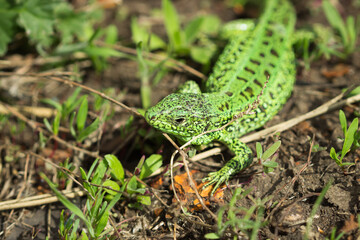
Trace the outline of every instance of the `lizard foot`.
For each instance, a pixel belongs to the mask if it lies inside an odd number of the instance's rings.
[[[215,191],[219,188],[220,185],[228,181],[230,177],[230,176],[225,169],[222,169],[216,172],[209,173],[208,177],[207,177],[202,180],[203,182],[208,181],[203,187],[203,189],[214,184],[216,184],[211,192],[211,195],[213,195]]]

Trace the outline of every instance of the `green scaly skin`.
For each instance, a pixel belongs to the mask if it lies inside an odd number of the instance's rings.
[[[206,82],[204,94],[200,92],[200,88],[193,82],[188,82],[178,93],[174,93],[166,97],[156,105],[148,110],[145,115],[147,122],[152,126],[162,131],[173,135],[180,140],[186,142],[206,131],[216,129],[231,121],[233,117],[246,110],[259,97],[260,101],[253,114],[244,116],[222,130],[206,134],[195,140],[191,144],[198,145],[208,144],[213,141],[219,141],[225,144],[234,152],[235,156],[222,167],[219,171],[211,173],[203,181],[209,181],[206,186],[216,184],[213,192],[223,183],[229,180],[229,178],[251,164],[253,158],[251,149],[247,145],[240,141],[239,137],[262,126],[278,112],[291,94],[295,79],[295,67],[294,56],[291,46],[291,37],[296,19],[294,10],[291,4],[285,0],[266,0],[263,13],[257,22],[249,25],[247,29],[239,25],[240,31],[236,31],[235,25],[230,25],[229,30],[234,29],[229,42],[215,66],[212,74]]]

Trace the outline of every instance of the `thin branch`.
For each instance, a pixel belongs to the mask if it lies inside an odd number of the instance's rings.
[[[311,163],[311,155],[313,148],[315,140],[315,134],[313,134],[313,138],[312,138],[310,147],[306,164],[304,164],[304,165],[298,173],[292,179],[289,185],[289,183],[284,184],[283,187],[279,188],[278,190],[274,192],[273,196],[277,196],[279,192],[283,190],[287,185],[288,187],[284,196],[279,202],[271,211],[269,215],[267,216],[266,220],[270,218],[274,214],[276,210],[282,206],[283,202],[287,199],[289,190],[290,188],[300,176]]]
[[[71,86],[76,86],[81,88],[89,92],[90,92],[94,93],[107,100],[121,107],[134,114],[138,116],[143,117],[136,109],[129,107],[122,103],[112,98],[107,96],[106,94],[89,87],[84,85],[70,80],[64,79],[59,77],[49,76],[48,79],[53,80],[67,84]]]
[[[29,125],[34,131],[38,131],[41,132],[50,138],[54,139],[60,143],[74,150],[85,153],[86,154],[95,158],[96,158],[100,157],[98,153],[96,152],[91,152],[87,150],[73,145],[69,143],[55,135],[49,133],[44,129],[37,125],[37,122],[34,121],[29,119],[19,112],[14,108],[6,104],[3,104],[4,107],[12,114]]]
[[[336,97],[317,108],[305,114],[296,117],[263,130],[246,136],[239,139],[245,143],[251,142],[257,140],[259,140],[272,135],[277,132],[279,133],[289,129],[294,126],[301,122],[335,110],[347,105],[360,101],[360,94],[353,96],[343,100],[339,101],[344,94],[340,94],[340,95]],[[198,161],[213,155],[221,153],[224,148],[217,147],[207,151],[200,153],[190,159],[193,161]]]
[[[66,75],[73,75],[75,74],[65,72],[59,73],[61,74],[47,73],[36,73],[16,74],[12,73],[0,72],[0,76],[13,76],[32,77],[43,78],[47,80],[52,80],[66,84],[72,87],[75,86],[79,87],[89,92],[96,94],[105,99],[121,107],[134,114],[138,116],[143,117],[136,109],[129,107],[122,103],[112,98],[101,92],[89,87],[79,83],[66,79],[62,78]]]
[[[196,187],[196,185],[190,173],[189,166],[188,168],[187,160],[188,156],[187,155],[183,150],[179,148],[175,142],[166,134],[163,135],[173,144],[173,145],[177,150],[172,154],[171,161],[170,174],[171,172],[171,181],[174,194],[181,207],[182,211],[183,209],[184,214],[186,214],[186,211],[184,210],[180,200],[177,195],[175,186],[174,182],[173,169],[173,162],[176,154],[179,153],[182,157],[186,173],[189,180],[190,186],[194,191],[202,207],[212,216],[214,220],[217,220],[217,216],[207,207],[198,191]]]
[[[163,56],[158,54],[156,54],[149,52],[144,52],[143,55],[145,58],[152,59],[158,61],[165,61],[169,67],[179,71],[183,70],[201,79],[205,80],[207,79],[205,75],[198,71],[181,62],[171,58],[167,56]],[[136,49],[126,47],[119,45],[112,45],[99,41],[96,42],[99,46],[103,46],[110,47],[123,53],[124,53],[128,54],[137,56],[137,52]]]
[[[260,102],[260,99],[263,94],[263,92],[267,85],[268,81],[267,79],[262,89],[256,100],[248,105],[245,111],[243,111],[233,116],[232,120],[220,127],[216,129],[206,131],[194,137],[190,140],[181,146],[180,149],[183,149],[188,146],[195,140],[209,133],[220,131],[224,130],[225,128],[233,123],[237,120],[241,118],[245,115],[249,115],[254,114],[253,110],[255,110],[258,106]]]
[[[41,205],[53,203],[59,201],[57,196],[53,194],[41,194],[43,195],[34,196],[16,200],[11,200],[0,202],[0,211],[4,211],[6,210],[22,208],[39,206]],[[77,190],[67,191],[61,191],[62,195],[63,195],[68,198],[72,198],[84,196],[86,192],[82,190],[76,189]]]

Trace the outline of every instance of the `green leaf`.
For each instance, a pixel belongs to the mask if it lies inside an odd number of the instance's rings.
[[[141,195],[137,196],[137,201],[144,205],[151,205],[151,198],[150,196],[146,196]]]
[[[261,144],[258,142],[256,142],[256,149],[257,157],[258,159],[262,159],[263,150]]]
[[[358,94],[360,94],[360,86],[358,86],[350,92],[347,96],[348,97],[354,96]],[[359,21],[360,23],[360,20]]]
[[[103,203],[103,200],[106,193],[105,191],[101,192],[102,191],[98,191],[96,196],[95,197],[95,201],[90,209],[91,216],[95,216],[95,218],[98,214],[99,216],[99,211],[100,207]]]
[[[105,181],[102,185],[107,187],[111,187],[113,189],[118,191],[120,190],[120,186],[114,181],[108,179],[108,180]],[[118,192],[110,190],[111,189],[104,188],[104,190],[108,193],[112,195],[116,195]]]
[[[75,115],[76,117],[76,112],[72,112],[72,114],[70,116],[69,127],[70,125],[70,132],[72,136],[76,138],[77,134],[73,124],[74,123]]]
[[[107,166],[106,161],[100,161],[95,170],[94,171],[94,175],[91,182],[95,184],[99,185],[104,177],[107,170]]]
[[[92,133],[98,129],[99,125],[99,118],[96,118],[94,122],[92,123],[86,128],[81,131],[77,137],[77,141],[81,142]]]
[[[133,176],[129,181],[127,185],[127,189],[126,190],[129,194],[138,193],[143,194],[145,193],[145,189],[143,188],[138,188],[138,184],[137,180],[135,176]]]
[[[55,55],[70,55],[74,53],[74,52],[83,51],[85,50],[88,45],[88,43],[86,42],[77,42],[77,43],[62,45],[57,46],[53,53]]]
[[[334,161],[335,159],[335,162],[339,165],[341,165],[341,163],[339,159],[338,160],[338,156],[334,148],[332,147],[330,151],[330,156]]]
[[[101,57],[105,58],[112,57],[120,57],[125,56],[124,54],[110,47],[101,47],[89,45],[83,51],[87,54],[92,57]]]
[[[62,109],[62,105],[58,102],[54,100],[47,98],[45,99],[44,99],[39,100],[43,103],[48,104],[54,107],[59,111],[63,110]]]
[[[116,180],[123,181],[124,179],[124,171],[123,167],[121,163],[116,156],[111,154],[108,154],[104,156],[104,159],[110,168],[111,169],[111,173]]]
[[[119,201],[122,195],[122,193],[117,193],[107,206],[105,210],[99,220],[96,227],[96,236],[98,236],[100,235],[107,224],[109,216],[109,214],[114,205]]]
[[[143,179],[149,176],[158,169],[162,166],[162,155],[158,154],[152,154],[150,157],[145,160],[144,164],[141,169],[141,171],[139,177],[141,179]]]
[[[75,214],[73,212],[70,217],[67,219],[65,223],[66,223],[65,226],[65,232],[64,232],[67,236],[68,234],[68,233],[73,225],[74,221]]]
[[[181,31],[179,17],[175,8],[171,2],[170,0],[162,0],[162,8],[163,14],[165,19],[164,20],[166,31],[171,44],[173,44],[174,48],[177,50],[181,48],[183,39],[181,36]]]
[[[94,236],[94,231],[90,222],[83,213],[81,209],[67,199],[46,176],[44,173],[40,172],[39,175],[47,182],[49,186],[55,194],[65,207],[69,209],[71,212],[77,216],[82,220],[83,220],[87,227],[91,236]]]
[[[82,131],[85,125],[87,117],[88,111],[88,104],[87,95],[85,95],[82,97],[82,101],[78,111],[76,121],[77,125],[77,129],[80,133]]]
[[[214,34],[218,33],[219,29],[222,24],[221,25],[221,21],[219,17],[215,15],[207,15],[202,17],[203,19],[201,26],[201,27],[200,31],[207,34]]]
[[[52,35],[54,31],[53,27],[55,22],[53,17],[54,7],[60,2],[52,0],[28,0],[30,1],[25,1],[21,9],[19,12],[18,23],[26,29],[26,33],[29,37],[31,41],[37,44],[41,47],[48,47],[53,43]]]
[[[56,135],[57,137],[59,130],[61,116],[61,112],[58,112],[55,117],[53,124],[53,131],[54,135]]]
[[[65,229],[64,222],[65,222],[64,217],[64,210],[62,210],[60,216],[59,231],[60,235],[63,236],[65,236],[60,234],[63,234]]]
[[[54,9],[54,18],[56,22],[55,27],[60,34],[60,45],[64,45],[72,43],[76,38],[83,39],[85,35],[85,28],[88,23],[89,19],[85,11],[75,11],[71,5],[66,2],[59,2]]]
[[[96,225],[95,231],[95,235],[98,236],[102,233],[103,229],[106,227],[108,220],[109,216],[109,212],[104,212],[101,217],[97,224]]]
[[[88,179],[85,171],[81,166],[80,169],[82,179],[87,181],[90,179]]]
[[[273,172],[274,170],[274,168],[272,168],[264,167],[264,173],[268,174],[269,173]]]
[[[151,89],[149,81],[149,66],[143,57],[142,48],[142,42],[138,42],[136,49],[137,53],[137,58],[139,69],[140,76],[141,80],[141,89],[140,89],[142,104],[145,109],[149,108],[151,103]]]
[[[1,5],[0,12],[0,16],[1,14],[0,21],[0,56],[4,55],[5,54],[7,50],[7,46],[13,39],[15,24],[15,19],[16,15],[15,13],[10,11],[7,6],[7,2],[4,0],[0,0],[0,7]]]
[[[149,42],[149,50],[161,49],[165,48],[166,44],[161,38],[154,34],[149,34],[145,28],[141,27],[138,23],[136,18],[132,18],[131,21],[131,25],[132,37],[133,41],[137,44],[140,42],[147,43]]]
[[[185,28],[184,30],[186,39],[186,43],[189,45],[190,44],[195,40],[199,33],[201,28],[202,23],[204,20],[204,18],[202,17],[198,17],[189,22],[189,23]]]
[[[265,151],[262,157],[263,160],[265,160],[269,158],[277,151],[281,144],[281,141],[277,141]]]
[[[190,54],[191,58],[197,62],[202,64],[206,64],[209,63],[216,50],[214,47],[207,46],[205,47],[198,47],[193,46],[190,50]]]
[[[345,166],[355,165],[355,163],[347,162],[343,162],[342,165]]]
[[[306,229],[305,234],[306,234],[304,239],[309,239],[308,235],[306,235],[312,231],[310,230],[313,226],[313,220],[316,213],[320,206],[320,204],[325,196],[326,193],[329,189],[333,182],[332,178],[326,185],[321,192],[319,196],[316,200],[314,206],[313,206],[309,217],[307,218],[306,223]]]
[[[87,236],[85,231],[83,230],[82,230],[80,238],[80,240],[89,240],[89,238]]]
[[[360,131],[356,131],[356,133],[354,135],[354,142],[355,148],[356,148],[360,147]]]
[[[342,38],[345,47],[346,46],[348,45],[347,33],[346,26],[342,18],[337,10],[328,0],[324,0],[322,3],[322,6],[325,13],[327,19],[332,27],[339,31],[340,34]]]
[[[67,110],[67,114],[68,114],[74,110],[77,106],[77,105],[81,103],[81,100],[76,100],[78,96],[81,91],[81,88],[79,87],[77,87],[72,94],[64,103],[65,109]]]
[[[341,110],[339,110],[339,118],[342,130],[344,134],[344,136],[346,135],[347,127],[347,122],[346,117],[343,111]]]
[[[357,34],[354,17],[352,16],[350,16],[347,18],[346,25],[348,35],[349,43],[346,47],[347,54],[348,54],[352,53],[355,49],[356,45]]]
[[[52,128],[50,123],[49,123],[48,119],[44,118],[43,121],[45,125],[45,126],[51,133],[53,130],[53,128]]]
[[[205,233],[205,238],[210,239],[217,239],[221,238],[221,235],[220,235],[216,233],[207,233],[206,235]]]
[[[105,30],[106,32],[105,43],[110,44],[116,44],[116,43],[118,39],[118,31],[116,26],[112,24],[113,25],[109,25]]]
[[[90,178],[93,172],[99,161],[99,158],[98,158],[94,161],[93,162],[90,168],[86,177],[88,178],[86,179],[90,179]]]
[[[278,163],[273,161],[266,161],[262,163],[263,166],[269,168],[274,168],[278,167]]]
[[[352,144],[353,144],[354,139],[354,135],[356,131],[358,128],[358,118],[355,118],[350,125],[345,136],[345,139],[343,144],[343,148],[341,154],[341,158],[339,159],[342,159],[350,149]]]
[[[73,240],[77,239],[76,237],[80,221],[80,219],[76,219],[74,223],[72,231],[70,235],[70,239],[75,239]]]

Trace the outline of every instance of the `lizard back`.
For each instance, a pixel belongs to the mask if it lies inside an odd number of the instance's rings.
[[[224,93],[230,96],[231,106],[235,114],[256,100],[257,96],[260,95],[266,81],[268,80],[261,99],[261,103],[266,103],[267,108],[266,112],[272,112],[277,110],[270,106],[272,102],[285,102],[281,99],[287,99],[291,92],[294,79],[295,66],[293,53],[291,49],[291,43],[290,39],[292,34],[295,22],[295,13],[292,5],[285,0],[267,0],[265,9],[253,31],[249,31],[245,34],[242,34],[232,37],[215,65],[213,73],[206,82],[205,89],[206,93]]]
[[[229,96],[229,100],[228,105],[233,116],[244,110],[259,97],[262,91],[264,92],[260,97],[260,102],[254,114],[250,115],[246,115],[227,128],[230,137],[239,137],[253,130],[262,126],[278,112],[291,94],[295,79],[295,65],[294,54],[291,48],[291,35],[293,31],[296,19],[295,11],[290,3],[286,0],[267,0],[265,9],[253,31],[249,31],[243,34],[233,36],[216,63],[212,74],[207,81],[205,87],[206,93],[223,93]],[[220,103],[219,112],[223,111],[223,107]]]

